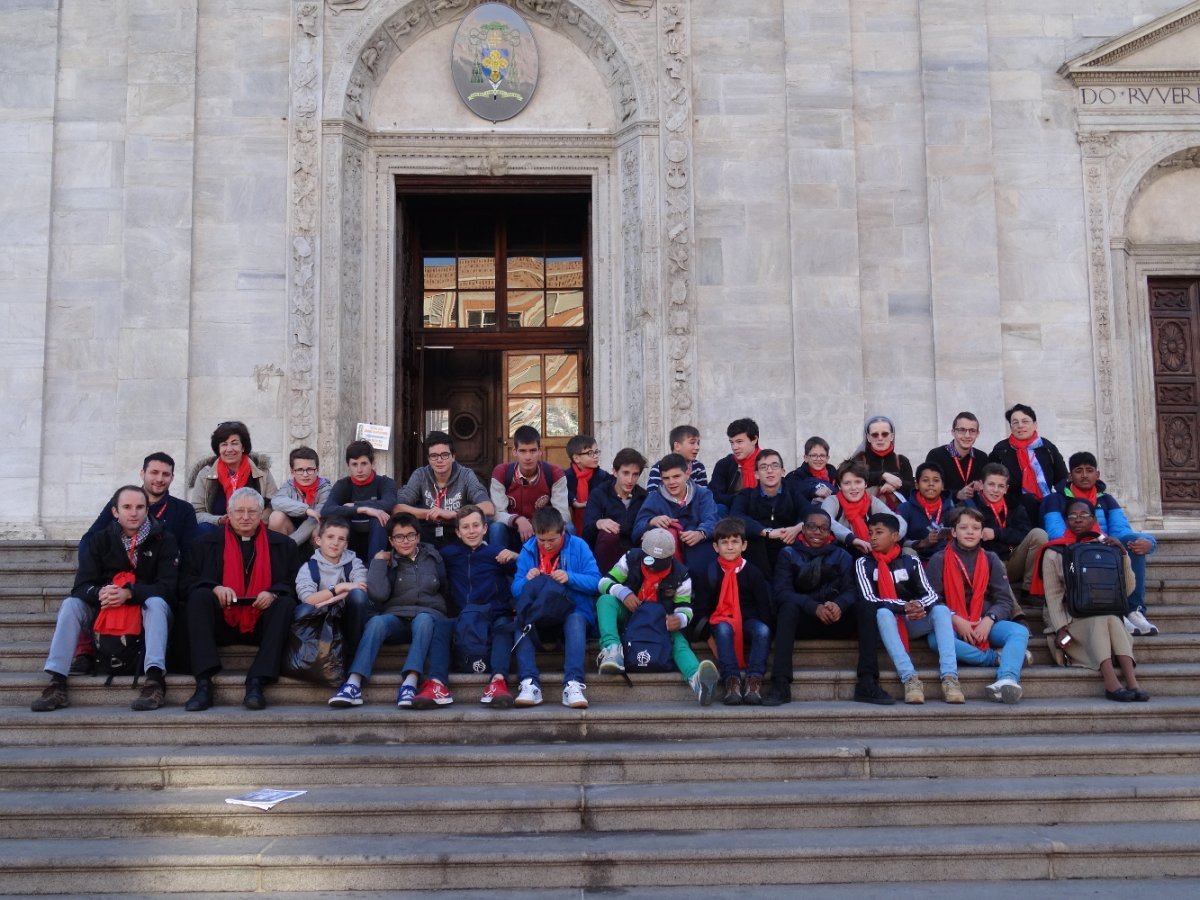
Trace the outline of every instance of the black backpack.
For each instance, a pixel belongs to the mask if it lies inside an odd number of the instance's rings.
[[[1063,560],[1066,607],[1072,618],[1084,618],[1104,615],[1125,616],[1128,611],[1127,599],[1128,595],[1124,575],[1124,560],[1120,551],[1111,546],[1093,541],[1074,543],[1065,547]]]
[[[96,661],[96,674],[107,675],[106,686],[117,676],[132,675],[136,687],[143,667],[145,650],[140,607],[127,605],[103,609],[92,627]]]
[[[673,671],[672,638],[666,627],[666,614],[661,602],[644,601],[632,613],[625,626],[623,638],[624,657],[626,672],[644,673]]]

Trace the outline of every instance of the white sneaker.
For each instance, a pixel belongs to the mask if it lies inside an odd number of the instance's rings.
[[[1128,614],[1126,620],[1132,623],[1139,629],[1138,633],[1144,636],[1155,635],[1159,633],[1159,628],[1149,621],[1141,610],[1136,610]]]
[[[564,706],[580,709],[588,707],[588,702],[584,694],[587,685],[577,681],[569,681],[564,685],[562,695],[562,702]]]
[[[1023,695],[1023,690],[1020,684],[1011,678],[1005,678],[998,680],[985,688],[986,695],[993,701],[1005,703],[1009,705],[1017,703]]]
[[[1131,621],[1130,616],[1123,617],[1123,624],[1127,632],[1132,636],[1141,636],[1143,633],[1141,629],[1135,623]]]
[[[597,657],[598,671],[602,674],[622,674],[625,670],[623,649],[620,643],[601,649]]]
[[[519,687],[519,691],[514,701],[514,705],[524,707],[540,705],[543,701],[543,696],[540,687],[531,679],[528,678],[521,681]]]

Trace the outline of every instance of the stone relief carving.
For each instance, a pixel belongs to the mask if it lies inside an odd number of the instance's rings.
[[[380,73],[380,66],[389,42],[385,35],[380,35],[360,54],[360,58],[372,77],[377,79]]]
[[[361,10],[370,5],[371,0],[326,0],[334,15],[339,15],[342,11],[353,10]]]
[[[541,20],[543,24],[549,24],[553,22],[562,0],[515,0],[514,6],[520,11]]]
[[[340,296],[334,305],[340,308],[340,336],[343,352],[340,356],[340,412],[338,434],[352,435],[356,423],[363,414],[362,364],[361,351],[363,341],[362,324],[364,241],[364,225],[363,210],[365,155],[362,149],[348,142],[344,150],[344,168],[342,190],[342,246]]]
[[[321,262],[323,294],[325,298],[341,297],[340,274],[344,249],[341,228],[342,218],[340,208],[343,185],[342,139],[330,135],[324,138],[324,174],[322,214],[322,232],[324,239]],[[320,307],[321,340],[319,405],[320,421],[324,427],[320,430],[318,450],[322,457],[337,459],[341,450],[337,446],[338,433],[335,426],[339,406],[338,381],[342,348],[339,332],[339,303],[328,299]]]
[[[470,0],[435,0],[430,5],[429,10],[432,17],[436,20],[444,13],[448,19],[452,13],[469,6]]]
[[[654,6],[654,0],[610,0],[618,13],[634,13],[638,14],[643,18],[647,19]]]
[[[361,75],[356,73],[352,78],[346,93],[346,109],[358,122],[362,122],[364,118],[364,112],[362,102],[362,96],[365,89],[365,83]]]

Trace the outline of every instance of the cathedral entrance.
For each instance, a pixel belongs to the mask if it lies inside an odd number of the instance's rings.
[[[400,260],[398,418],[402,440],[399,462],[405,473],[422,464],[420,440],[432,429],[453,435],[458,460],[486,478],[494,465],[511,457],[511,435],[519,425],[532,425],[542,434],[547,458],[563,466],[568,462],[564,448],[569,437],[591,428],[589,347],[590,337],[589,266],[590,180],[573,178],[399,179]]]
[[[1157,439],[1163,511],[1200,511],[1200,435],[1197,410],[1200,403],[1200,358],[1196,355],[1200,344],[1200,278],[1152,278],[1148,281],[1157,429]]]

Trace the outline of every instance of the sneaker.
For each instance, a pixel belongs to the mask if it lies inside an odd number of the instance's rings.
[[[506,680],[502,678],[495,678],[488,685],[483,695],[480,699],[480,703],[499,709],[511,708],[514,704],[514,699],[507,687]]]
[[[329,699],[328,705],[337,708],[346,708],[354,706],[361,706],[363,703],[363,698],[360,686],[350,682],[345,682],[334,696]]]
[[[601,648],[597,658],[598,670],[600,674],[620,674],[625,672],[623,649],[619,643],[608,647]]]
[[[397,700],[397,706],[407,708],[413,706],[416,693],[416,687],[410,684],[402,684],[398,691]]]
[[[582,709],[588,707],[588,702],[584,694],[586,687],[584,683],[576,681],[569,681],[563,686],[562,697],[562,702],[564,706],[571,708]]]
[[[412,707],[419,709],[429,709],[439,706],[445,706],[453,703],[453,697],[446,685],[437,679],[429,678],[413,698]]]
[[[923,704],[925,700],[922,683],[917,675],[914,674],[904,681],[904,702],[907,704]]]
[[[985,691],[989,699],[995,702],[1000,702],[1010,705],[1017,703],[1023,697],[1023,689],[1018,682],[1010,678],[1002,678],[987,686]]]
[[[736,676],[731,676],[725,680],[725,688],[724,705],[741,705],[743,701],[741,690],[741,679]]]
[[[856,702],[868,703],[878,705],[892,705],[896,702],[893,697],[880,686],[877,681],[869,678],[862,678],[856,684],[852,699]]]
[[[43,691],[40,697],[31,703],[31,711],[38,712],[52,711],[69,706],[66,684],[65,680],[56,679],[51,681]]]
[[[952,704],[960,704],[965,703],[965,697],[962,691],[957,674],[948,674],[941,677],[941,684],[944,702]]]
[[[774,707],[790,703],[792,699],[791,694],[790,685],[787,681],[779,680],[773,678],[766,692],[763,696],[762,705],[770,707]]]
[[[148,676],[142,686],[138,697],[131,702],[131,709],[135,711],[147,711],[161,708],[165,703],[166,686],[164,681],[161,677],[152,677]]]
[[[743,703],[747,705],[762,705],[761,686],[761,676],[749,676],[746,681],[746,686],[743,698]]]
[[[1135,623],[1131,621],[1130,616],[1125,616],[1122,621],[1126,631],[1132,636],[1142,636],[1143,632]]]
[[[516,706],[525,707],[540,705],[543,701],[543,696],[539,685],[531,679],[525,679],[520,682],[519,690],[514,702]]]
[[[710,660],[705,660],[700,663],[698,670],[691,678],[689,682],[701,706],[710,706],[713,700],[713,691],[716,684],[719,680],[719,674],[716,666]]]
[[[1139,633],[1144,636],[1157,635],[1159,631],[1158,627],[1149,621],[1141,610],[1135,610],[1126,617],[1127,621],[1131,622],[1139,629]]]

